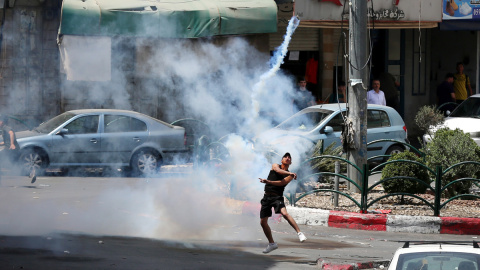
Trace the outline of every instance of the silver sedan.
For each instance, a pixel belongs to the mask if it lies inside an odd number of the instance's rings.
[[[156,172],[162,163],[169,163],[177,156],[187,153],[185,128],[171,125],[162,121],[134,111],[103,109],[86,109],[69,111],[55,117],[41,124],[36,128],[30,131],[16,132],[17,140],[20,146],[20,163],[24,172],[29,172],[33,169],[40,172],[49,166],[61,168],[70,167],[130,167],[135,175],[147,175]]]

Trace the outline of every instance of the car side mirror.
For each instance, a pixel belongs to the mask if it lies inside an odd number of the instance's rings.
[[[66,134],[68,134],[68,129],[62,128],[61,130],[56,133],[56,135],[61,135],[62,136]]]
[[[325,126],[327,127],[323,127],[325,128],[321,130],[321,133],[328,134],[330,134],[334,132],[333,128],[330,126]]]

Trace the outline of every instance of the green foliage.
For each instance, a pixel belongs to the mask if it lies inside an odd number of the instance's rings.
[[[327,155],[336,156],[344,158],[347,156],[343,153],[343,149],[341,146],[335,147],[335,143],[330,144],[327,148],[322,151],[323,147],[323,140],[319,140],[315,146],[313,151],[310,157],[315,157],[323,155]],[[312,170],[316,171],[327,172],[335,172],[335,163],[336,159],[321,158],[319,159],[314,159],[311,163]],[[340,168],[340,172],[346,172],[347,165],[346,167],[346,163],[341,161]]]
[[[442,166],[442,171],[455,164],[466,161],[473,161],[480,162],[480,147],[471,139],[469,134],[466,134],[459,129],[451,130],[447,128],[443,128],[436,131],[432,140],[426,145],[426,165],[433,169],[437,166]],[[445,174],[442,178],[442,186],[443,186],[457,179],[468,177],[475,177],[480,175],[480,165],[467,164],[456,167]],[[462,181],[451,186],[445,191],[445,196],[449,198],[459,194],[468,194],[472,183],[471,181]]]
[[[428,172],[426,168],[417,164],[406,162],[396,162],[385,165],[382,174],[381,180],[391,177],[400,176],[414,177],[428,184],[430,183]],[[425,193],[427,186],[414,180],[398,178],[400,179],[390,180],[382,183],[386,193],[393,193],[402,192],[416,194]],[[395,154],[387,161],[400,160],[405,160],[414,161],[422,163],[422,159],[418,157],[413,153],[409,151]]]
[[[423,133],[428,133],[430,128],[444,123],[444,116],[442,112],[435,107],[434,105],[430,106],[426,105],[426,106],[421,107],[417,113],[414,120],[416,124]]]

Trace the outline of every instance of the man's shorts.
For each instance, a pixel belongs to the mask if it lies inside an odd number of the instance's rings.
[[[284,198],[283,196],[271,195],[269,195],[265,194],[260,203],[261,203],[260,218],[271,217],[272,215],[272,207],[273,207],[276,214],[280,214],[281,213],[281,209],[285,207]]]

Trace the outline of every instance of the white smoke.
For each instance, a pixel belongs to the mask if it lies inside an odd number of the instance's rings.
[[[205,122],[210,128],[212,141],[223,137],[222,143],[228,150],[229,158],[217,167],[198,167],[190,176],[183,178],[158,178],[132,186],[121,181],[114,186],[105,190],[87,203],[62,207],[52,202],[34,206],[36,213],[42,213],[37,228],[51,229],[62,228],[88,233],[129,235],[162,238],[173,238],[179,234],[184,238],[209,237],[213,234],[212,227],[234,225],[228,214],[232,207],[224,200],[249,201],[258,202],[262,197],[264,184],[259,183],[258,177],[266,178],[273,162],[280,162],[281,152],[270,159],[264,150],[257,147],[251,142],[254,137],[290,116],[293,112],[292,99],[296,90],[295,80],[291,75],[282,73],[279,68],[288,49],[288,43],[298,23],[297,18],[292,18],[285,40],[269,62],[268,56],[258,51],[242,37],[223,38],[218,46],[216,38],[204,40],[184,40],[168,39],[158,40],[136,39],[134,44],[126,44],[127,51],[123,52],[115,41],[111,44],[115,49],[112,57],[112,81],[107,83],[64,82],[63,91],[65,99],[75,101],[79,106],[130,109],[142,112],[150,110],[133,102],[140,99],[145,104],[161,107],[161,120],[168,122],[183,118],[193,118]],[[281,151],[292,152],[294,162],[300,163],[296,153],[301,151],[287,144]],[[23,230],[10,225],[3,233]],[[28,206],[19,206],[18,211],[28,211]],[[59,220],[58,212],[70,213]],[[142,78],[135,82],[131,82],[135,77]],[[133,49],[135,59],[130,58]]]

